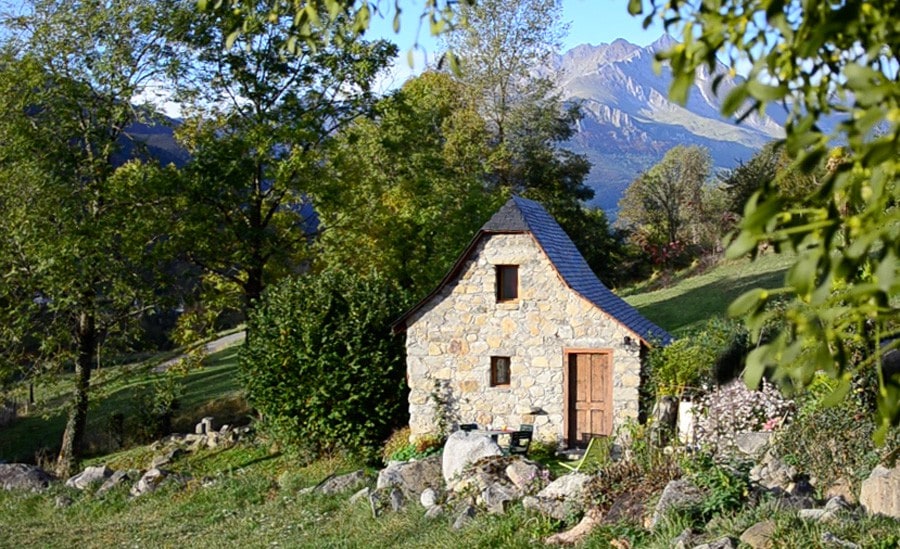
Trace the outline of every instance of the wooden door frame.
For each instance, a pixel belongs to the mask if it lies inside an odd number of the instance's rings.
[[[564,348],[562,364],[563,374],[563,441],[566,448],[571,448],[573,444],[568,440],[569,432],[569,422],[571,402],[569,392],[569,367],[571,355],[586,354],[608,354],[610,357],[611,375],[607,390],[607,397],[611,407],[610,413],[614,415],[613,387],[615,383],[615,354],[613,348]]]

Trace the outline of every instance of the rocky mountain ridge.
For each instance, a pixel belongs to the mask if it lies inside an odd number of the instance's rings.
[[[698,74],[685,107],[668,100],[668,91],[672,78],[670,69],[664,66],[658,75],[654,69],[654,54],[676,43],[668,34],[664,36],[645,48],[619,38],[610,44],[580,45],[558,56],[551,70],[564,100],[578,102],[582,107],[584,115],[577,128],[577,133],[568,145],[572,151],[587,155],[593,166],[587,182],[595,191],[594,204],[613,213],[623,191],[638,174],[660,160],[667,150],[679,144],[709,147],[716,168],[733,168],[741,160],[747,160],[766,143],[783,137],[783,116],[768,112],[766,116],[750,115],[740,126],[720,116],[721,102],[735,85],[735,80],[727,76],[715,94],[712,85],[714,75],[727,70],[722,64],[712,73],[704,69]]]

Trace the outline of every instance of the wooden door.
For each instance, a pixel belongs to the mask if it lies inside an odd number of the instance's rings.
[[[568,381],[568,413],[567,417],[569,446],[585,446],[591,438],[612,435],[612,355],[608,352],[592,352],[590,353],[573,353],[568,355],[567,375]]]

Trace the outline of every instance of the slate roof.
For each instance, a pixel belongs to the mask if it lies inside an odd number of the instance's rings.
[[[440,291],[459,271],[478,241],[485,234],[530,232],[537,241],[567,285],[574,291],[627,327],[647,343],[668,345],[673,339],[671,335],[644,317],[634,308],[612,292],[598,279],[566,233],[540,203],[514,195],[480,230],[452,269],[435,290],[394,324],[394,331],[402,330],[408,318]]]

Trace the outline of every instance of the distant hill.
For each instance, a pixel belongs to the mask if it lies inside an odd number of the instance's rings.
[[[717,97],[712,90],[712,77],[706,70],[699,73],[685,108],[667,100],[672,73],[666,66],[658,76],[653,69],[654,53],[669,47],[675,40],[666,35],[647,47],[641,47],[620,39],[608,44],[577,46],[555,59],[556,78],[564,100],[580,102],[585,116],[569,146],[575,152],[585,154],[594,166],[587,180],[596,193],[593,203],[613,213],[622,192],[639,173],[659,161],[668,150],[678,144],[709,147],[716,168],[733,168],[741,160],[747,160],[766,143],[783,136],[783,119],[752,115],[739,126],[723,119],[719,114],[721,102],[736,83],[728,78],[721,85]]]

